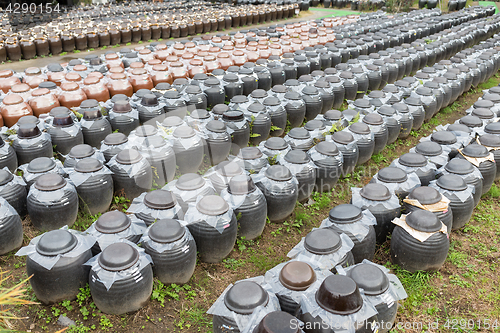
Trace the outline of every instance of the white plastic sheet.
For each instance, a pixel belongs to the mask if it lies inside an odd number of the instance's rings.
[[[375,226],[377,223],[375,216],[367,209],[363,209],[362,212],[362,218],[359,220],[352,223],[334,223],[328,218],[322,221],[320,228],[327,228],[333,226],[345,232],[350,233],[360,242],[362,242],[368,234],[370,229],[371,225]]]
[[[127,215],[131,222],[130,226],[126,229],[122,231],[117,233],[107,234],[102,233],[96,230],[95,226],[96,222],[95,222],[85,231],[95,238],[101,250],[103,250],[108,246],[114,243],[119,242],[120,239],[125,239],[132,236],[143,235],[147,228],[146,224],[144,222],[133,215]]]

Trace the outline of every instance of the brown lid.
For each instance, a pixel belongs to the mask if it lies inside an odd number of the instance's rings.
[[[88,76],[88,77],[83,80],[85,81],[83,81],[85,85],[89,85],[98,83],[100,80],[100,78],[96,76]]]
[[[145,48],[141,50],[140,49],[139,54],[150,54],[151,52],[152,51],[146,48]]]
[[[196,66],[201,66],[203,65],[203,61],[199,59],[192,59],[189,63],[191,64],[189,65]]]
[[[154,65],[152,68],[153,71],[167,71],[168,68],[167,65],[161,64],[156,64],[158,65]]]
[[[144,67],[144,63],[140,62],[133,62],[128,66],[132,69],[139,69]]]
[[[16,84],[11,87],[11,91],[15,93],[21,93],[26,92],[30,90],[30,86],[28,84],[20,83],[21,84]]]
[[[74,71],[83,71],[87,70],[87,67],[85,65],[81,64],[79,65],[75,65],[73,68]]]
[[[12,76],[13,76],[13,71],[11,70],[1,70],[0,73],[0,78],[6,78]]]
[[[50,93],[50,90],[46,88],[37,88],[39,89],[35,89],[32,93],[32,96],[36,97],[46,95]]]
[[[148,61],[148,65],[153,66],[161,64],[161,60],[157,59],[152,59]]]
[[[61,84],[61,89],[65,91],[74,91],[78,89],[79,87],[77,83],[73,82],[66,82]]]
[[[105,57],[106,60],[114,60],[118,59],[118,55],[115,53],[109,53],[111,54],[106,54]]]
[[[123,73],[125,69],[120,66],[115,66],[117,67],[111,67],[109,70],[110,73],[112,74],[119,73]]]
[[[147,74],[147,71],[143,68],[136,68],[132,70],[131,74],[134,75],[142,75]]]
[[[123,73],[114,73],[110,75],[110,78],[114,80],[118,80],[125,79],[128,77]]]
[[[282,285],[291,290],[298,291],[304,291],[316,281],[316,275],[314,271],[310,265],[304,262],[298,261],[291,261],[283,266],[279,274],[279,279]]]
[[[6,105],[13,105],[18,104],[23,102],[23,98],[19,95],[15,94],[10,94],[12,95],[8,95],[3,99],[3,103]]]
[[[70,72],[65,75],[65,79],[68,81],[80,81],[81,79],[81,78],[80,74],[74,72]]]

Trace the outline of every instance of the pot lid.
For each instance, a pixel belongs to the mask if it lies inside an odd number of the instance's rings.
[[[72,148],[71,149],[68,156],[76,159],[80,159],[91,156],[95,153],[93,147],[87,144],[80,144],[78,145],[77,145]]]
[[[448,125],[447,130],[448,131],[455,131],[469,133],[471,132],[471,129],[467,126],[463,124],[457,124],[456,123]]]
[[[381,181],[383,182],[390,183],[401,183],[406,181],[407,179],[407,173],[403,170],[399,168],[395,167],[386,167],[379,170],[377,178]]]
[[[413,97],[409,97],[404,100],[406,104],[414,106],[421,106],[422,104],[420,98]]]
[[[348,273],[348,276],[353,279],[356,283],[358,287],[363,289],[365,294],[369,296],[374,296],[379,295],[385,292],[389,287],[389,280],[387,276],[381,269],[374,265],[361,263],[352,268]]]
[[[487,157],[490,153],[486,147],[482,145],[476,144],[471,144],[467,146],[462,150],[462,154],[469,157],[478,158],[482,158]]]
[[[473,105],[473,107],[477,109],[478,108],[486,108],[488,109],[494,106],[494,103],[490,100],[483,99],[476,101]]]
[[[266,90],[262,89],[257,89],[253,91],[252,90],[251,97],[256,98],[264,98],[268,96]]]
[[[324,124],[321,120],[311,120],[307,122],[306,123],[304,126],[305,129],[309,131],[312,131],[317,129],[321,129],[321,130],[326,128]]]
[[[182,123],[183,125],[183,121],[180,117],[176,116],[168,116],[170,117],[166,117],[161,124],[167,127],[173,127],[180,126]]]
[[[351,204],[341,204],[331,209],[329,213],[329,220],[333,222],[343,224],[356,222],[362,218],[362,210],[359,208]]]
[[[366,185],[360,190],[360,194],[363,198],[374,201],[385,201],[390,199],[392,195],[391,194],[387,187],[381,184],[375,183],[370,183]]]
[[[212,112],[219,115],[223,115],[225,112],[229,111],[229,107],[225,104],[217,104],[212,108]]]
[[[292,179],[292,175],[289,169],[284,166],[278,165],[273,165],[268,168],[265,172],[266,177],[272,180],[279,181],[287,181],[291,179]]]
[[[275,106],[280,104],[280,99],[274,96],[270,96],[266,98],[265,98],[263,102],[264,105],[269,106]],[[286,95],[285,96],[286,98]]]
[[[155,222],[151,227],[148,232],[148,237],[155,242],[160,243],[171,243],[181,239],[185,233],[185,229],[177,220],[171,219],[162,219]]]
[[[342,245],[342,241],[339,234],[333,230],[328,228],[314,230],[307,234],[304,240],[304,246],[306,250],[314,254],[325,255],[333,253],[340,249]]]
[[[231,110],[223,113],[223,119],[229,121],[241,121],[244,119],[244,115],[243,112],[235,110]]]
[[[158,99],[156,95],[152,93],[148,93],[144,95],[141,100],[141,105],[150,107],[152,106],[156,106],[160,103],[158,103]]]
[[[68,114],[62,115],[64,114],[57,114],[59,115],[55,115],[53,119],[52,124],[57,127],[66,127],[70,126],[74,124],[72,117]]]
[[[432,141],[437,143],[441,145],[447,145],[456,143],[457,141],[456,135],[453,132],[449,131],[439,131],[432,133],[431,138]]]
[[[271,150],[283,150],[289,147],[288,143],[282,138],[278,137],[271,137],[264,142],[264,147],[265,147]]]
[[[366,135],[370,134],[370,128],[366,124],[359,122],[357,122],[350,125],[349,128],[350,131],[357,134]]]
[[[442,226],[442,223],[436,215],[430,211],[418,209],[411,212],[406,216],[406,221],[407,225],[416,230],[424,232],[436,232],[440,230]]]
[[[225,200],[221,197],[217,195],[209,195],[204,197],[198,202],[196,206],[197,210],[203,214],[211,216],[217,216],[221,215],[225,213],[229,210],[229,206]]]
[[[97,231],[104,234],[113,234],[121,232],[125,230],[130,227],[131,221],[127,214],[117,210],[111,211],[105,213],[98,218],[94,226]]]
[[[250,175],[240,174],[231,178],[228,185],[228,191],[230,194],[237,195],[245,195],[252,192],[256,189],[256,187]]]
[[[136,135],[140,137],[145,137],[152,136],[158,133],[157,129],[154,126],[150,125],[143,125],[138,127],[137,127],[135,131]]]
[[[370,108],[371,106],[369,100],[365,99],[356,99],[353,104],[354,104],[354,106],[361,108]]]
[[[196,135],[195,131],[190,127],[188,126],[183,125],[183,126],[178,127],[174,130],[173,135],[173,136],[177,138],[182,139],[190,138]]]
[[[403,103],[396,103],[391,106],[399,112],[406,113],[410,112],[409,111],[409,109],[407,105]]]
[[[481,136],[480,137],[479,139],[481,144],[482,145],[489,147],[500,147],[500,136],[492,134],[485,134]]]
[[[207,110],[203,109],[195,109],[195,110],[191,112],[190,116],[195,119],[208,119],[210,116],[209,112]],[[168,118],[170,118],[169,116]]]
[[[480,118],[481,119],[491,119],[495,117],[495,116],[494,112],[489,109],[485,108],[474,108],[471,113],[472,115]]]
[[[427,156],[437,156],[441,154],[442,152],[442,148],[438,143],[430,141],[425,141],[417,144],[415,148],[415,152]]]
[[[451,160],[444,166],[445,170],[453,174],[458,174],[463,175],[471,173],[475,170],[472,164],[468,161],[464,159],[456,158],[455,158]]]
[[[175,185],[179,190],[188,191],[192,191],[200,188],[205,185],[205,181],[200,175],[193,173],[187,173],[179,177]]]
[[[316,87],[312,86],[305,86],[307,87],[303,88],[302,93],[306,95],[318,95],[318,89]]]
[[[384,122],[383,118],[378,114],[376,113],[369,113],[363,117],[363,122],[370,125],[382,125]]]
[[[418,200],[421,204],[426,205],[434,204],[438,202],[442,199],[442,195],[435,189],[431,187],[425,186],[421,186],[416,188],[408,195],[409,200],[410,199]]]
[[[255,147],[243,147],[245,148],[241,148],[237,156],[238,157],[244,160],[252,160],[257,159],[263,156],[263,155],[259,148]]]
[[[426,96],[432,96],[432,91],[431,89],[426,87],[421,86],[416,89],[416,93],[419,95]]]
[[[485,131],[486,133],[495,134],[500,134],[500,122],[494,122],[487,124],[485,127]]]
[[[25,124],[33,124],[35,125],[39,123],[39,119],[36,117],[31,115],[27,115],[22,117],[17,121],[17,125],[19,126]]]
[[[388,116],[388,117],[392,116],[396,113],[396,109],[389,105],[383,105],[376,111],[380,114],[384,116]]]
[[[306,129],[298,127],[295,128],[293,128],[288,132],[288,136],[294,139],[303,140],[311,138],[309,133]]]
[[[300,100],[302,99],[300,94],[298,92],[294,91],[289,91],[285,93],[284,98],[290,100]]]
[[[221,133],[226,132],[226,126],[224,123],[224,122],[216,120],[212,120],[207,123],[206,128],[208,130],[217,133]]]
[[[98,261],[99,265],[104,269],[108,271],[122,271],[127,269],[131,267],[138,262],[140,255],[136,248],[133,247],[127,243],[113,243],[105,248],[99,256]]]
[[[471,128],[476,127],[481,127],[483,124],[482,120],[478,117],[476,116],[468,115],[461,118],[460,117],[459,123],[462,124],[463,124]]]
[[[285,161],[286,161],[293,164],[304,164],[310,161],[310,157],[307,154],[307,153],[301,150],[297,149],[291,149],[284,157]]]
[[[261,321],[259,325],[256,329],[255,333],[299,333],[302,331],[298,326],[297,328],[291,327],[290,323],[297,319],[286,312],[282,311],[274,311],[266,315]]]
[[[337,110],[329,110],[323,115],[324,119],[328,120],[335,121],[339,120],[343,118],[343,115],[341,111]]]
[[[317,152],[318,152],[324,155],[331,156],[336,156],[340,153],[337,147],[333,142],[323,141],[322,141],[315,146]]]
[[[82,101],[80,105],[80,108],[97,108],[99,105],[97,101],[98,100],[92,99],[88,99],[83,101]]]
[[[273,91],[271,92],[278,93],[285,93],[287,92],[287,88],[283,85],[274,85],[271,90]]]
[[[140,152],[134,149],[125,149],[121,151],[116,155],[116,161],[121,164],[130,165],[135,164],[141,161],[143,158]]]
[[[174,207],[176,203],[175,199],[170,191],[162,190],[156,190],[149,192],[145,195],[144,200],[144,204],[148,207],[152,209],[159,210],[165,210]]]
[[[227,308],[231,311],[238,313],[238,314],[249,315],[259,306],[266,306],[269,300],[269,295],[260,285],[252,281],[241,281],[232,286],[225,295],[224,302]]]
[[[232,97],[230,101],[232,103],[236,103],[236,104],[240,103],[244,103],[248,102],[248,100],[247,96],[243,95],[237,95],[233,97]]]
[[[320,307],[327,311],[335,314],[346,315],[358,312],[363,307],[363,300],[357,285],[351,278],[343,275],[331,275],[324,280],[316,293],[316,301]]]
[[[55,161],[53,159],[46,157],[39,157],[34,159],[28,164],[28,166],[27,171],[31,173],[43,173],[53,169],[56,165]]]
[[[56,83],[49,81],[43,81],[45,82],[41,82],[38,86],[38,88],[45,88],[51,90],[56,89],[57,87]]]
[[[114,95],[111,99],[111,100],[114,104],[115,103],[121,100],[129,101],[127,100],[129,100],[128,96],[127,96],[123,94],[118,94]]]
[[[257,102],[255,102],[248,106],[247,110],[250,112],[254,113],[265,112],[266,110],[265,106]]]
[[[231,177],[242,174],[244,172],[241,168],[237,163],[228,161],[221,161],[215,168],[216,171],[223,176],[227,177]]]
[[[37,179],[34,185],[36,189],[37,189],[41,191],[54,191],[63,188],[67,183],[65,179],[61,176],[58,174],[53,173],[49,173],[41,176]]]
[[[13,174],[6,170],[1,169],[0,172],[0,186],[2,186],[8,183],[14,178]]]
[[[383,92],[388,93],[398,93],[399,91],[399,90],[396,86],[392,84],[389,84],[385,86],[382,90]]]
[[[440,187],[446,190],[455,191],[462,191],[467,189],[467,185],[463,179],[459,176],[451,174],[441,176],[437,181],[436,184]]]
[[[75,248],[78,243],[78,240],[73,234],[66,230],[52,230],[42,235],[36,246],[36,251],[40,254],[46,256],[55,256],[66,253],[70,251]]]
[[[346,145],[354,141],[353,135],[350,133],[346,131],[340,131],[332,134],[332,140],[340,144]]]
[[[103,163],[98,160],[94,158],[83,158],[76,163],[74,167],[74,170],[81,173],[87,173],[96,172],[102,169],[103,167]]]
[[[127,136],[125,134],[121,133],[112,133],[108,135],[107,135],[104,140],[104,144],[109,145],[119,145],[127,142],[128,140]]]
[[[399,159],[399,163],[405,166],[412,167],[420,167],[424,166],[428,163],[427,160],[424,155],[423,155],[419,153],[407,153],[402,155]]]
[[[378,90],[374,90],[372,91],[368,94],[369,99],[370,98],[383,98],[385,97],[385,93],[382,91]]]
[[[279,280],[284,287],[290,290],[299,291],[303,291],[310,287],[316,280],[316,275],[314,271],[310,265],[304,262],[298,261],[290,261],[283,266],[279,274]]]
[[[40,130],[36,124],[32,123],[26,123],[20,125],[18,130],[17,133],[18,138],[33,138],[38,136],[41,134]]]

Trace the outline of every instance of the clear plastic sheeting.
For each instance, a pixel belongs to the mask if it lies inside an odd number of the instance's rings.
[[[402,201],[408,204],[419,208],[425,210],[432,212],[447,212],[449,208],[450,200],[446,197],[444,195],[440,195],[442,196],[441,200],[433,204],[429,204],[427,205],[421,204],[418,200],[406,198]]]
[[[7,143],[4,144],[4,145],[0,147],[0,156],[5,156],[9,154],[9,147],[12,147]]]
[[[306,262],[318,267],[324,270],[330,270],[340,263],[342,260],[354,246],[354,244],[350,238],[346,234],[342,233],[340,236],[342,243],[341,247],[336,251],[332,253],[328,254],[322,255],[315,254],[307,250],[304,245],[305,237],[287,254],[287,257],[300,261]],[[317,228],[313,228],[312,231],[319,229]]]
[[[349,130],[350,129],[346,129],[342,131],[345,131],[349,133],[353,136],[355,142],[362,141],[360,140],[373,141],[374,139],[374,132],[370,131],[370,133],[368,134],[361,134],[355,133]]]
[[[261,141],[263,142],[260,142],[258,147],[261,152],[268,157],[275,158],[277,159],[279,156],[283,156],[287,154],[291,149],[290,145],[286,148],[282,150],[274,150],[270,149],[265,146],[265,141]]]
[[[121,144],[117,145],[107,145],[104,141],[101,141],[101,146],[100,151],[103,153],[107,151],[108,150],[115,149],[122,150],[129,149],[133,148],[131,144],[127,141]]]
[[[381,304],[386,304],[389,308],[395,303],[408,297],[408,296],[405,290],[397,276],[389,273],[389,269],[381,265],[376,264],[366,259],[364,259],[360,264],[367,264],[372,265],[380,269],[387,277],[389,281],[389,288],[382,294],[373,296],[369,295],[365,295],[370,302],[373,306],[377,306]],[[340,266],[336,267],[338,274],[345,275],[357,265],[344,268]]]
[[[287,187],[289,187],[290,183],[294,184],[298,187],[298,182],[296,178],[293,174],[291,179],[287,181],[276,181],[269,178],[265,175],[267,168],[263,168],[258,174],[251,175],[253,181],[256,184],[260,183],[267,189],[271,192],[281,192]]]
[[[137,174],[144,168],[149,168],[149,163],[146,158],[142,158],[138,163],[130,164],[122,164],[117,162],[116,159],[116,155],[111,158],[107,165],[111,169],[114,167],[118,168],[124,171],[131,177],[133,177]]]
[[[282,263],[269,270],[265,274],[265,283],[262,287],[269,292],[277,295],[289,297],[297,303],[300,303],[301,297],[305,291],[297,291],[286,288],[280,281],[280,273],[282,268],[287,264],[292,261],[298,261],[296,260],[291,260],[288,262]],[[334,274],[331,271],[322,269],[313,262],[307,262],[308,265],[310,265],[316,275],[316,281],[323,281],[327,277]]]
[[[74,160],[75,162],[75,163],[85,158],[93,158],[98,160],[104,164],[106,162],[103,153],[99,150],[95,148],[93,148],[94,150],[94,154],[90,155],[92,156],[81,158],[74,158],[69,155],[63,155],[65,161],[70,160]]]
[[[318,128],[311,131],[309,131],[311,138],[318,140],[324,140],[326,135],[328,135],[330,131],[330,128],[328,127],[322,129]]]
[[[287,167],[293,175],[296,175],[303,172],[308,172],[312,170],[315,172],[317,168],[313,161],[311,160],[308,162],[299,164],[287,162],[284,157],[280,157],[277,161],[280,165]]]
[[[84,265],[91,266],[91,270],[97,275],[97,281],[102,283],[108,291],[114,283],[114,282],[131,278],[137,282],[142,280],[141,271],[146,267],[151,264],[152,264],[152,260],[150,256],[146,254],[144,249],[139,247],[135,244],[125,239],[121,239],[114,243],[126,243],[130,245],[136,249],[139,253],[139,259],[136,264],[129,268],[125,270],[119,271],[108,271],[103,268],[99,265],[99,259],[102,254],[102,252],[87,261]]]
[[[199,197],[203,197],[209,195],[216,194],[216,191],[212,184],[209,180],[205,180],[205,184],[201,187],[195,190],[191,191],[187,191],[178,189],[175,185],[178,180],[172,180],[161,189],[170,191],[174,194],[179,204],[183,203],[187,205],[188,203],[195,202]]]
[[[219,297],[213,305],[209,309],[206,313],[215,316],[225,317],[235,322],[237,325],[240,332],[245,332],[252,333],[249,330],[250,326],[255,326],[261,321],[255,322],[262,315],[262,319],[268,313],[281,310],[278,299],[274,294],[268,292],[269,300],[266,306],[262,306],[255,308],[252,314],[247,315],[239,314],[227,308],[224,300],[227,293],[234,284],[230,284]],[[251,316],[253,314],[259,312],[259,316]],[[252,278],[253,279],[241,280],[244,281],[251,281],[256,279]],[[254,282],[261,284],[255,281]]]
[[[2,197],[0,197],[0,215],[4,221],[9,217],[18,215],[17,211]],[[0,222],[0,233],[2,233],[5,226],[2,222],[1,220]],[[9,224],[7,227],[11,227]]]
[[[150,239],[149,234],[150,228],[154,225],[150,225],[144,232],[142,237],[140,241],[141,244],[146,244],[155,251],[159,253],[163,253],[163,252],[172,250],[184,246],[181,250],[185,253],[189,251],[189,243],[194,240],[188,228],[184,227],[185,234],[179,239],[173,242],[169,243],[159,243],[154,241]]]
[[[326,137],[326,141],[328,142],[332,142],[336,145],[340,152],[342,150],[346,152],[350,152],[352,154],[356,154],[356,153],[358,150],[357,144],[355,140],[347,144],[341,144],[337,142],[332,139],[332,135],[331,137],[330,135]]]
[[[411,173],[415,173],[418,171],[423,172],[421,173],[426,173],[430,171],[436,173],[437,168],[436,168],[435,164],[432,163],[428,163],[424,166],[420,167],[416,167],[406,166],[399,163],[399,158],[394,160],[393,161],[390,165],[391,167],[395,167],[399,168],[403,170],[408,174]]]
[[[228,211],[220,215],[213,216],[204,214],[197,210],[196,204],[202,199],[201,195],[197,200],[195,204],[191,203],[190,202],[189,207],[184,217],[184,221],[178,221],[185,226],[198,223],[205,221],[209,225],[216,229],[219,233],[223,233],[225,229],[229,227],[233,217],[234,213],[232,208],[229,208]]]
[[[372,178],[375,183],[381,184],[387,187],[392,193],[403,192],[410,192],[421,185],[420,179],[416,173],[407,173],[407,179],[403,182],[384,182],[378,179],[378,173]]]
[[[229,205],[232,209],[237,209],[248,199],[249,202],[256,202],[262,198],[263,194],[260,189],[256,186],[255,190],[247,194],[241,195],[230,194],[227,188],[222,190],[220,194],[220,195]]]
[[[208,118],[203,119],[195,118],[194,118],[189,115],[186,116],[184,120],[187,124],[187,125],[191,127],[195,130],[201,132],[203,132],[207,123],[215,119],[212,113],[210,113]]]
[[[447,196],[448,198],[453,197],[451,198],[456,198],[462,202],[463,202],[467,201],[470,197],[472,200],[472,196],[475,190],[474,186],[470,185],[467,185],[467,189],[460,191],[450,191],[442,188],[437,185],[437,180],[436,180],[429,182],[429,187],[435,188],[437,190],[442,194]]]
[[[391,196],[388,200],[378,201],[370,200],[365,198],[361,196],[360,192],[362,188],[358,188],[352,187],[351,190],[352,194],[352,198],[351,200],[353,205],[357,207],[363,209],[367,209],[379,205],[379,204],[385,207],[386,209],[391,210],[395,209],[400,208],[400,204],[398,199],[395,194],[391,190]]]
[[[133,215],[127,215],[131,222],[130,226],[126,229],[120,232],[108,234],[102,233],[96,230],[95,226],[96,222],[95,222],[85,231],[95,238],[101,250],[103,250],[108,246],[114,243],[118,242],[122,239],[126,239],[130,237],[139,235],[143,235],[147,228],[146,224],[141,220]]]
[[[62,200],[66,192],[76,192],[76,188],[70,182],[66,182],[65,186],[59,189],[52,191],[43,191],[39,190],[33,185],[31,186],[29,191],[28,198],[31,196],[40,203],[48,205],[47,206],[58,203]]]
[[[80,132],[81,131],[81,127],[79,122],[74,122],[74,124],[70,126],[64,126],[56,127],[52,125],[47,126],[49,133],[50,133],[51,128],[55,129],[57,128],[61,130],[66,133],[72,137],[76,137]]]
[[[368,234],[370,229],[371,225],[375,226],[377,223],[375,216],[367,209],[363,209],[362,212],[362,218],[356,222],[350,223],[334,223],[328,218],[322,221],[320,228],[327,228],[333,226],[345,232],[351,233],[359,242],[362,242]]]
[[[457,139],[457,142],[460,142],[464,147],[468,145],[474,140],[474,136],[470,133],[461,131],[452,131],[450,132],[454,133]],[[444,126],[442,125],[438,125],[433,132],[446,131],[449,125],[449,124]]]
[[[169,209],[153,209],[149,207],[144,203],[144,199],[148,192],[144,192],[138,197],[133,200],[130,206],[127,211],[127,213],[139,214],[140,213],[151,216],[154,220],[169,219],[173,219],[178,217],[182,218],[184,215],[182,208],[176,201],[175,205]]]
[[[138,136],[136,133],[136,129],[129,134],[128,139],[129,146],[139,149],[142,147],[146,146],[147,141],[149,141],[152,137],[156,137],[160,136],[159,134],[155,134],[151,136]]]
[[[7,187],[14,185],[20,185],[25,186],[27,185],[23,178],[14,174],[13,175],[13,179],[7,183],[3,185],[0,185],[0,192],[1,192]],[[11,173],[7,166],[2,169],[6,171],[9,173]],[[2,200],[4,199],[0,197]],[[0,214],[0,216],[4,216],[2,215]]]
[[[448,238],[447,229],[446,225],[442,222],[441,223],[441,229],[435,232],[426,232],[417,230],[408,225],[406,221],[406,216],[408,215],[403,215],[399,218],[395,218],[392,222],[394,224],[402,228],[410,235],[417,240],[421,242],[424,242],[433,235],[440,232],[446,234]]]
[[[424,155],[429,162],[430,163],[434,164],[437,170],[438,166],[442,166],[447,164],[449,160],[449,153],[446,149],[442,149],[442,153],[438,155],[434,156],[432,156]],[[409,150],[410,153],[416,153],[416,148],[414,147]],[[445,148],[442,146],[441,146],[441,147]]]
[[[459,150],[459,152],[465,159],[471,163],[476,167],[479,167],[480,163],[488,161],[495,163],[495,161],[493,153],[490,152],[488,156],[483,158],[476,158],[464,155],[462,152],[462,150]]]
[[[66,230],[72,234],[77,238],[77,245],[72,250],[65,253],[54,256],[47,256],[39,254],[36,249],[37,245],[43,234],[32,239],[28,245],[20,249],[16,254],[16,256],[23,256],[27,255],[30,259],[46,269],[51,270],[61,258],[74,258],[82,254],[92,248],[96,241],[96,240],[92,235],[67,228],[69,226],[64,226],[59,230]]]
[[[476,179],[483,179],[483,177],[480,171],[477,167],[473,167],[473,171],[471,173],[465,174],[459,174],[451,173],[446,170],[444,166],[437,170],[436,174],[438,178],[443,175],[451,174],[456,175],[462,178],[466,182],[474,181]]]
[[[33,181],[39,177],[44,174],[51,173],[56,173],[64,177],[66,176],[66,172],[64,170],[62,163],[58,160],[51,158],[56,164],[56,166],[52,169],[46,172],[40,173],[33,173],[29,172],[28,168],[29,164],[24,164],[18,167],[19,170],[23,172],[23,177],[24,181],[28,183]]]
[[[316,150],[316,147],[313,147],[307,152],[313,162],[314,162],[333,159],[342,165],[343,163],[343,155],[341,151],[339,149],[338,155],[334,156],[326,155],[321,153]]]
[[[198,135],[194,135],[194,136],[187,138],[177,138],[173,137],[169,140],[168,141],[173,147],[176,142],[180,143],[185,150],[188,150],[196,146],[204,145],[201,139]]]
[[[463,142],[464,138],[460,138],[460,140],[457,136],[457,142],[450,144],[440,144],[443,150],[443,153],[447,155],[448,154],[453,150],[458,150],[463,148]],[[421,142],[426,142],[431,141],[431,136],[426,136],[428,137],[423,137],[418,141]]]
[[[113,111],[111,107],[111,109],[108,114],[109,121],[119,117],[125,117],[133,119],[139,119],[139,115],[138,111],[134,108],[129,112],[123,113],[122,112],[118,113]]]
[[[112,173],[105,165],[101,169],[95,172],[84,173],[75,171],[75,169],[71,168],[66,168],[64,169],[67,174],[69,178],[71,183],[76,187],[80,186],[82,184],[92,177],[101,177],[105,175],[113,175],[113,171]]]
[[[11,135],[8,139],[17,145],[21,147],[26,148],[40,145],[40,142],[46,141],[51,142],[51,136],[46,132],[42,132],[39,136],[32,138],[20,138],[16,135]],[[2,148],[8,149],[8,145],[4,145]]]
[[[370,325],[364,322],[378,313],[374,306],[367,298],[361,289],[360,292],[363,300],[363,304],[360,310],[352,314],[346,315],[341,315],[332,313],[322,308],[316,301],[316,293],[321,285],[321,281],[316,281],[308,290],[303,293],[300,304],[302,313],[309,313],[314,318],[320,318],[324,325],[326,325],[336,331],[347,333],[355,333],[357,325]]]
[[[313,145],[312,141],[313,139],[312,137],[304,139],[297,139],[289,137],[288,135],[289,134],[285,135],[284,140],[289,144],[292,149],[294,149],[299,146],[311,146]]]
[[[241,130],[242,129],[246,126],[248,125],[248,121],[246,119],[239,121],[235,122],[231,121],[232,122],[226,122],[226,126],[228,134],[232,135],[235,131],[234,127],[237,129]]]
[[[266,154],[262,154],[262,156],[258,158],[254,159],[243,159],[239,157],[230,155],[228,158],[228,160],[237,164],[244,170],[248,170],[250,173],[261,170],[262,169],[268,166],[269,164],[268,158]]]
[[[218,172],[217,171],[218,167],[214,166],[207,170],[203,176],[202,177],[207,180],[213,179],[217,178],[219,182],[226,185],[229,184],[230,179],[231,181],[232,176],[225,176]],[[248,174],[245,169],[241,166],[242,174]]]

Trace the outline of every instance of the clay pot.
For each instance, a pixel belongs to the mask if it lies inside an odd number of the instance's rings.
[[[31,107],[25,102],[21,96],[16,94],[6,96],[3,100],[3,105],[0,109],[4,124],[8,127],[14,126],[20,118],[24,116],[33,114]]]
[[[42,114],[46,114],[50,112],[54,107],[60,106],[59,100],[49,89],[45,88],[38,88],[40,89],[35,89],[32,93],[33,98],[29,102],[29,104],[32,109],[35,116],[38,117]]]

